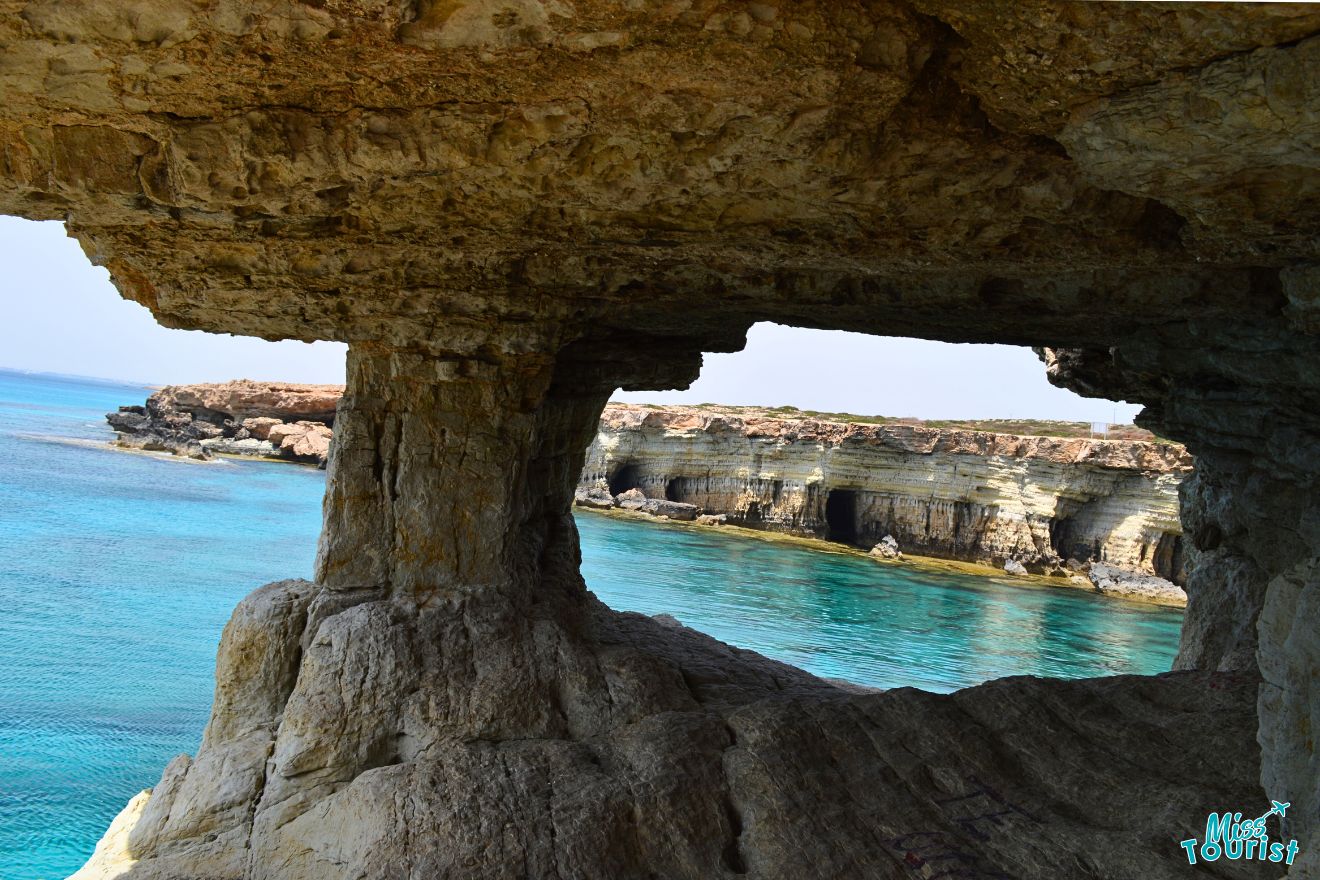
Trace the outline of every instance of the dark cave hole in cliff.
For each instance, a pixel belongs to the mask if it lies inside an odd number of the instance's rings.
[[[825,510],[827,531],[827,540],[849,544],[856,543],[858,536],[857,493],[852,490],[834,489],[829,492],[826,498]]]
[[[1098,549],[1084,541],[1079,541],[1076,537],[1076,522],[1070,515],[1052,518],[1049,524],[1050,547],[1061,557],[1075,559],[1084,563],[1098,557]]]
[[[1158,541],[1155,547],[1152,560],[1152,566],[1155,572],[1159,576],[1179,584],[1185,583],[1185,562],[1182,535],[1170,533],[1164,533]]]
[[[608,487],[611,495],[617,495],[640,486],[640,470],[635,464],[627,463],[611,473],[607,478]]]

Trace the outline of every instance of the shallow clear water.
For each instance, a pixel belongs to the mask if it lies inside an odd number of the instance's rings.
[[[215,646],[231,609],[248,591],[272,579],[310,575],[325,474],[311,469],[257,462],[198,463],[105,450],[104,412],[145,397],[144,388],[0,371],[0,879],[62,878],[82,864],[111,818],[134,793],[153,784],[171,756],[196,749],[209,707]],[[1176,650],[1180,613],[1107,600],[1082,592],[884,566],[853,555],[833,554],[688,528],[627,522],[586,513],[579,517],[586,581],[615,608],[671,614],[690,626],[816,672],[881,687],[911,685],[941,692],[1011,673],[1067,676],[1166,671]]]

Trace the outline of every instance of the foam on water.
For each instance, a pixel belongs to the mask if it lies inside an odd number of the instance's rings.
[[[141,387],[0,371],[0,879],[55,880],[77,870],[112,817],[135,792],[152,785],[171,756],[195,750],[209,709],[215,648],[224,623],[243,594],[272,579],[310,575],[325,474],[292,465],[249,462],[188,466],[177,460],[107,450],[103,413],[146,396]],[[1104,599],[1081,591],[1026,587],[995,579],[914,570],[707,531],[634,523],[586,513],[579,517],[586,581],[615,608],[667,614],[720,638],[829,676],[881,687],[909,685],[942,692],[1011,673],[1070,677],[1168,670],[1177,645],[1181,613]]]

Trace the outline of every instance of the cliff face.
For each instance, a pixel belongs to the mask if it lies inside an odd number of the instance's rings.
[[[739,414],[684,407],[663,408],[609,404],[605,409],[579,481],[579,488],[604,488],[613,496],[636,488],[654,500],[694,505],[701,514],[720,515],[737,524],[870,546],[891,534],[907,552],[1002,565],[1011,558],[1038,573],[1064,573],[1064,563],[1099,561],[1181,583],[1184,563],[1177,488],[1192,469],[1191,458],[1182,447],[1152,442],[1040,437],[905,425],[874,425]],[[342,386],[242,381],[165,387],[139,405],[106,415],[121,445],[204,458],[216,452],[325,463]]]
[[[332,425],[338,403],[344,392],[343,385],[263,382],[243,379],[228,382],[167,386],[152,394],[149,404],[163,411],[186,411],[199,418],[226,419],[241,422],[250,418],[267,418],[285,422],[310,421]]]
[[[589,450],[580,486],[604,486],[612,495],[638,487],[648,496],[697,505],[705,514],[727,514],[731,520],[748,526],[822,537],[868,547],[891,534],[905,551],[999,564],[1012,558],[1039,572],[1055,571],[1067,560],[1104,562],[1181,582],[1183,559],[1177,488],[1193,467],[1183,447],[1152,442],[1029,437],[917,426],[848,424],[816,420],[750,417],[704,409],[609,405]]]
[[[261,382],[238,380],[230,382],[167,386],[152,394],[143,405],[126,405],[105,417],[116,433],[115,445],[150,451],[164,451],[201,460],[211,459],[213,453],[278,458],[326,466],[336,407],[343,393],[343,386]]]

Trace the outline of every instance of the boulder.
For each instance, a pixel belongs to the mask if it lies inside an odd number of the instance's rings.
[[[696,505],[659,499],[646,499],[638,509],[643,513],[657,517],[662,517],[679,521],[694,521],[697,517],[700,509]]]
[[[1108,595],[1179,606],[1186,605],[1188,595],[1181,587],[1165,579],[1153,575],[1129,571],[1106,563],[1094,562],[1088,567],[1087,576],[1097,591]]]
[[[1006,560],[1003,567],[1005,572],[1014,576],[1028,576],[1029,573],[1025,566],[1017,559],[1010,558]]]
[[[322,464],[327,461],[332,433],[331,429],[325,425],[317,422],[300,421],[290,424],[278,424],[270,427],[267,438],[283,457]]]
[[[621,508],[627,510],[638,510],[642,508],[648,500],[646,495],[639,489],[633,488],[619,494],[615,496],[616,505]]]
[[[578,488],[575,492],[574,505],[594,509],[612,509],[615,505],[615,500],[605,488],[597,486],[593,487]]]
[[[261,440],[267,440],[272,428],[284,424],[280,419],[269,417],[253,417],[242,420],[241,425],[251,436]]]
[[[870,550],[869,555],[878,558],[894,559],[902,556],[895,538],[891,535],[885,535],[883,539]]]

